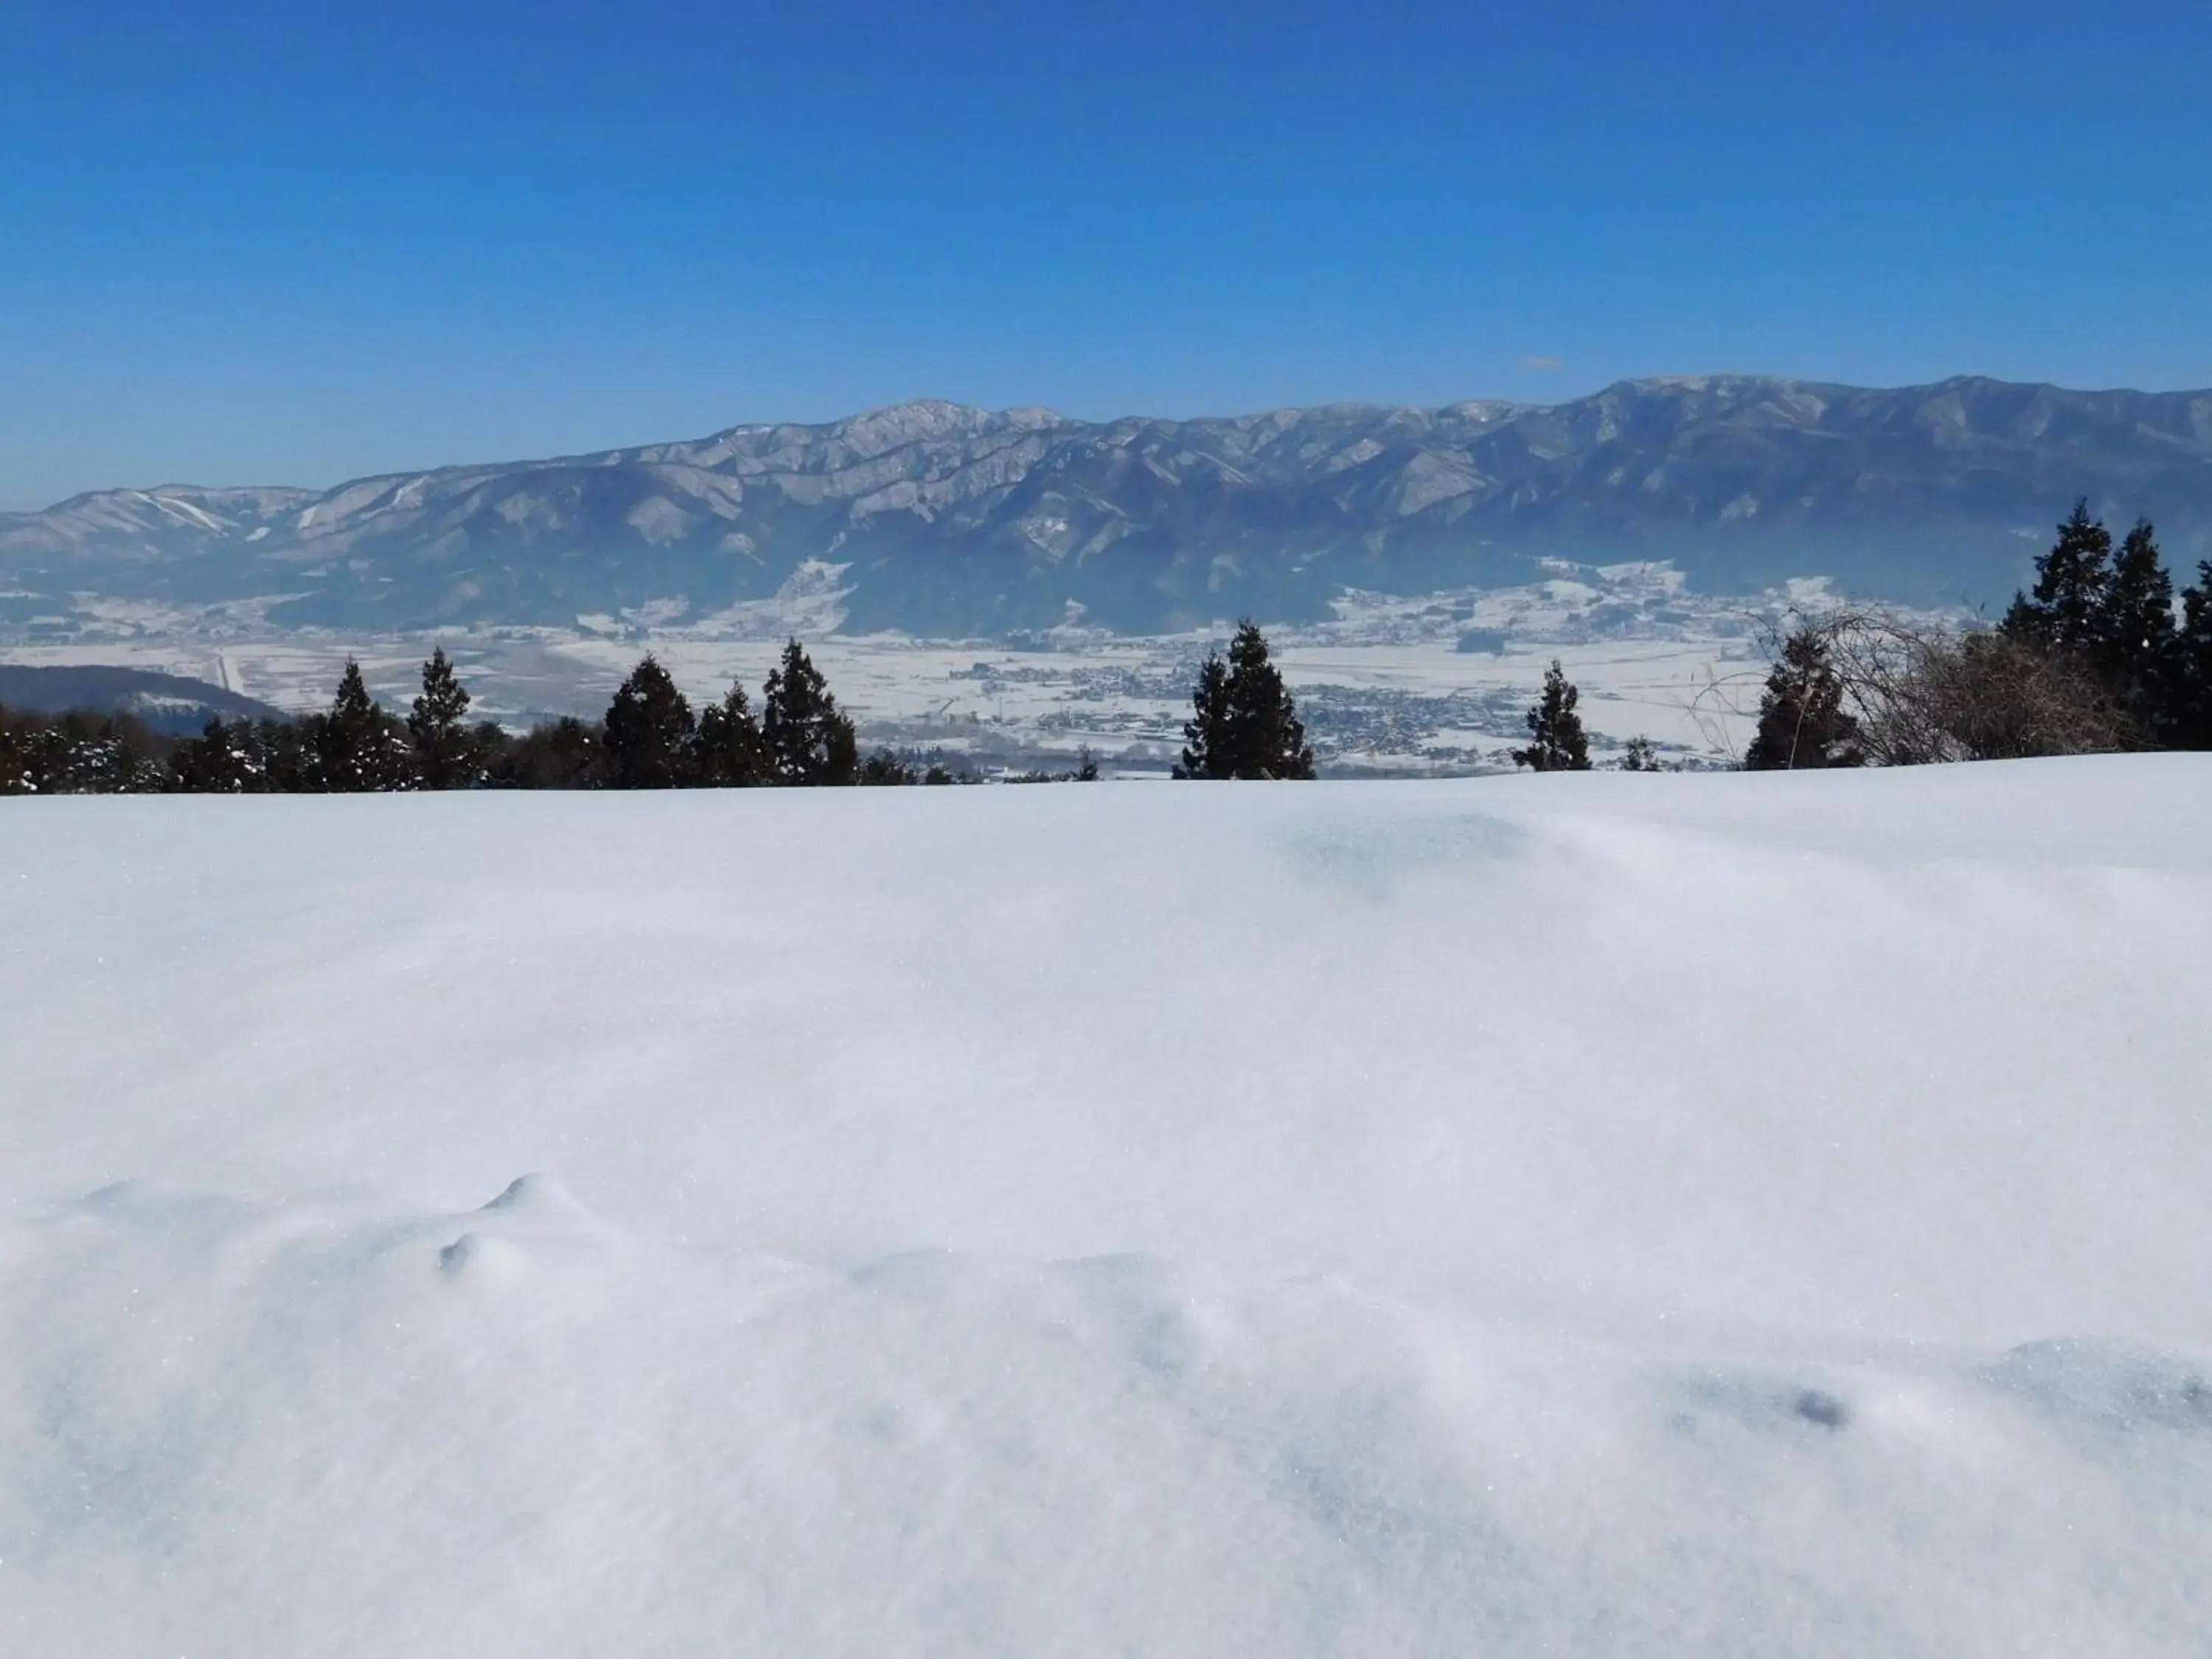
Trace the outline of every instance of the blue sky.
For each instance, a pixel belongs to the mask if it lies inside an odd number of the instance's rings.
[[[786,0],[280,4],[264,0],[15,0],[0,8],[0,507],[39,506],[79,489],[171,481],[325,483],[360,472],[694,435],[744,419],[820,419],[916,395],[1084,414],[1220,412],[1334,399],[1565,398],[1637,374],[1738,369],[1886,384],[1971,372],[2085,386],[2212,386],[2212,6],[2197,0],[1995,3],[1535,0],[1522,4]]]

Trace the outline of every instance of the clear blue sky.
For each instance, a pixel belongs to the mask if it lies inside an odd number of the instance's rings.
[[[1528,0],[1520,4],[1072,0],[551,0],[275,3],[270,0],[9,0],[0,7],[0,506],[40,505],[79,489],[169,481],[325,483],[359,472],[693,435],[745,419],[818,419],[917,395],[1085,414],[1219,412],[1343,398],[1435,403],[1477,395],[1555,400],[1636,374],[1741,369],[1886,384],[1971,372],[2090,386],[2212,385],[2212,5],[2204,1]]]

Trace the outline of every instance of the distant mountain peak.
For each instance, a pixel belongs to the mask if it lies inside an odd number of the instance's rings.
[[[245,604],[275,623],[396,630],[453,623],[571,624],[579,614],[697,618],[775,595],[803,569],[839,569],[848,627],[975,635],[1057,624],[1074,605],[1091,624],[1152,633],[1248,612],[1285,619],[1320,617],[1348,586],[1406,594],[1525,579],[1534,560],[1672,560],[1695,586],[1729,592],[1819,574],[1852,592],[2001,601],[2021,577],[2035,540],[2081,495],[2112,517],[2152,516],[2177,568],[2212,556],[2212,392],[2078,392],[1968,376],[1887,391],[1753,374],[1649,376],[1547,406],[1480,399],[1431,408],[1342,403],[1218,418],[1078,420],[1034,406],[995,410],[921,398],[815,425],[738,425],[709,437],[553,459],[363,477],[328,490],[165,487],[83,495],[41,513],[0,517],[0,626],[47,627],[94,601]]]

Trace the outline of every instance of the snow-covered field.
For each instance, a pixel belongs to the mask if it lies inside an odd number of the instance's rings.
[[[757,690],[789,633],[803,638],[868,744],[935,751],[981,770],[1060,766],[1085,746],[1113,773],[1164,775],[1180,749],[1198,662],[1230,629],[1135,637],[1070,627],[1018,641],[923,639],[893,634],[839,635],[842,591],[832,586],[684,624],[659,607],[579,619],[576,628],[497,628],[380,637],[268,628],[253,615],[110,605],[64,629],[0,626],[0,660],[33,665],[124,665],[198,678],[295,712],[326,707],[348,656],[358,657],[372,691],[404,709],[434,643],[447,651],[488,714],[520,728],[553,714],[598,715],[643,652],[654,651],[694,700],[719,700],[734,674]],[[1270,630],[1325,772],[1347,775],[1462,774],[1510,767],[1507,750],[1526,741],[1524,715],[1554,657],[1581,689],[1583,715],[1603,759],[1634,735],[1650,737],[1672,764],[1731,758],[1748,742],[1770,653],[1768,633],[1792,609],[1835,602],[1826,583],[1813,579],[1754,596],[1697,594],[1667,565],[1583,566],[1553,561],[1547,579],[1516,586],[1453,589],[1413,597],[1347,591],[1328,622]]]
[[[2195,1655],[2212,1645],[2212,764],[2142,757],[1837,776],[1610,775],[1376,784],[323,799],[80,798],[0,804],[0,1651],[30,1656],[1187,1655]]]

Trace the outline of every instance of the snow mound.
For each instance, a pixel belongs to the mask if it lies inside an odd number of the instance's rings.
[[[2212,919],[2212,768],[2148,758],[1878,777],[1506,780],[1464,786],[986,791],[599,799],[20,802],[0,852],[0,994],[18,1014],[0,1133],[0,1600],[12,1652],[333,1655],[881,1654],[2202,1654],[2212,1513],[2212,1249],[2203,939]]]

